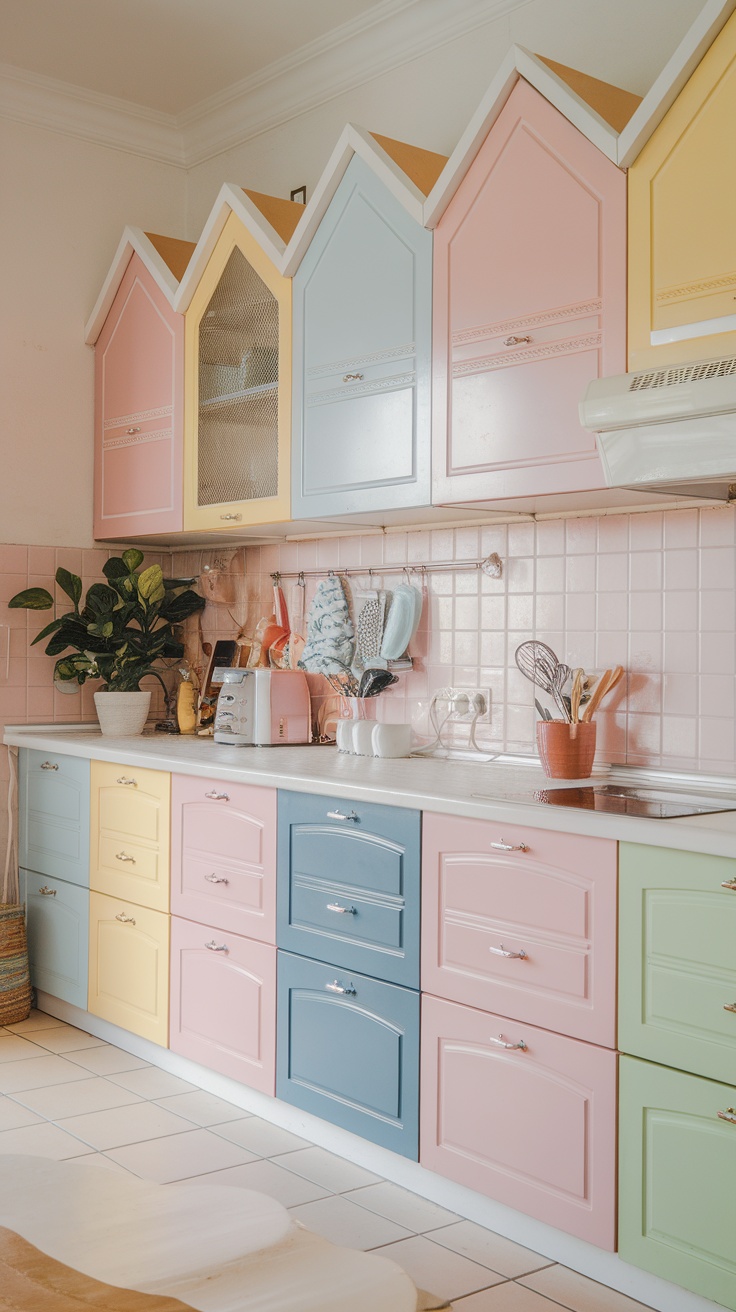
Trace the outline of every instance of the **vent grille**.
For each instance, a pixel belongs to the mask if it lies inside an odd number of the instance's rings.
[[[276,496],[278,487],[278,302],[242,254],[238,248],[234,248],[199,326],[199,394],[198,505],[203,506],[232,503]]]
[[[630,392],[655,389],[714,378],[730,376],[736,374],[736,356],[722,359],[709,361],[637,374],[632,377],[629,388]]]

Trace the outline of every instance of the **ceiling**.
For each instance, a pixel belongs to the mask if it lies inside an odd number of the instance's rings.
[[[170,115],[178,115],[241,82],[277,73],[282,62],[298,63],[326,44],[337,44],[399,12],[416,6],[422,0],[0,0],[0,52],[4,64]]]

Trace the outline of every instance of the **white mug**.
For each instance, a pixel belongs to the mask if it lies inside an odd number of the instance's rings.
[[[352,751],[356,754],[362,756],[369,756],[373,755],[372,739],[372,734],[376,726],[374,721],[361,719],[352,722]]]
[[[353,745],[352,738],[354,721],[351,719],[338,719],[336,723],[336,743],[339,751],[350,753],[353,751]]]
[[[411,725],[407,723],[376,723],[372,728],[371,742],[373,754],[378,757],[387,758],[399,758],[408,756],[411,751],[412,729]]]

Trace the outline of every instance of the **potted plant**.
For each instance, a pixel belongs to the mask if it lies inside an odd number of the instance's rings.
[[[173,628],[205,605],[205,600],[190,589],[182,590],[183,585],[164,580],[160,566],[154,565],[138,573],[144,553],[132,547],[118,557],[111,557],[102,568],[107,582],[92,584],[81,608],[82,582],[78,576],[60,567],[56,573],[56,584],[71,601],[74,608],[52,620],[34,639],[34,644],[48,638],[46,654],[57,657],[53,678],[58,685],[82,684],[88,679],[103,679],[102,688],[94,694],[102,732],[131,735],[142,732],[150,704],[150,691],[140,690],[140,682],[146,675],[156,677],[167,692],[157,662],[180,659],[185,651]],[[15,609],[46,610],[54,606],[54,599],[45,588],[29,588],[15,595],[8,604]]]

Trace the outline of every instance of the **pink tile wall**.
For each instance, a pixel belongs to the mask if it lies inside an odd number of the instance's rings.
[[[599,760],[736,774],[735,682],[736,678],[736,511],[726,508],[689,509],[468,528],[334,538],[247,549],[238,616],[254,627],[261,613],[270,614],[270,570],[362,568],[363,572],[347,581],[353,592],[369,582],[368,567],[374,568],[373,583],[382,586],[381,565],[477,559],[496,550],[505,562],[501,580],[468,570],[425,576],[425,609],[412,651],[416,667],[380,699],[380,717],[424,725],[431,691],[446,685],[489,688],[492,696],[491,722],[479,729],[479,738],[494,748],[515,752],[534,752],[534,688],[517,670],[513,655],[519,643],[534,636],[548,642],[568,664],[596,671],[621,663],[628,675],[598,715]],[[200,556],[177,557],[197,572]],[[233,626],[223,612],[214,623]],[[308,580],[308,601],[317,581]]]

